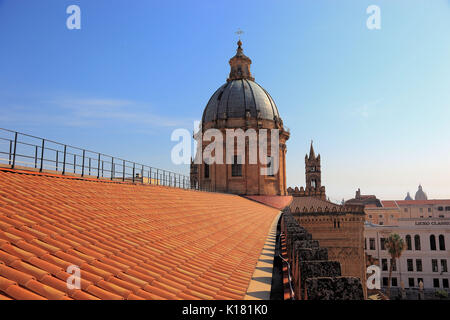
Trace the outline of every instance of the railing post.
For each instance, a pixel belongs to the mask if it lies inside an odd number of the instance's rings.
[[[58,160],[59,156],[58,158],[59,152],[60,151],[56,150],[56,171],[58,171],[58,166],[59,158]]]
[[[76,154],[74,154],[74,173],[76,173]]]
[[[64,145],[64,149],[63,162],[63,170],[62,174],[64,175],[65,174],[66,166],[66,153],[67,145]]]
[[[151,167],[149,167],[148,176],[149,184],[151,184]]]
[[[89,156],[89,162],[88,160],[89,164],[89,176],[91,176],[91,159]]]
[[[101,178],[100,177],[100,167],[101,155],[99,152],[98,156],[98,160],[97,175],[97,179]],[[102,175],[103,177],[103,172]]]
[[[82,161],[82,172],[81,176],[83,177],[84,175],[85,159],[85,151],[83,148]]]
[[[43,169],[44,153],[45,143],[45,139],[42,139],[41,155],[40,171],[41,173]]]
[[[101,167],[102,173],[102,179],[104,176],[104,161],[103,160],[101,161],[102,165]]]
[[[144,181],[144,177],[143,179],[144,175],[144,167],[145,166],[141,165],[141,182],[143,185]]]
[[[114,164],[114,157],[112,157],[111,168],[111,180],[113,180],[114,176],[114,169],[115,171]]]
[[[156,176],[156,184],[159,185],[159,169],[157,169]]]
[[[133,161],[133,174],[132,181],[134,184],[135,180],[135,164]]]
[[[8,164],[11,165],[12,161],[12,140],[9,140],[9,151]]]
[[[12,167],[14,170],[16,160],[17,144],[17,140],[18,134],[19,133],[15,132],[14,145],[14,150],[12,162]]]
[[[37,169],[37,165],[38,153],[38,146],[35,146],[35,169]]]
[[[122,179],[124,183],[125,180],[125,160],[123,160],[123,170]]]

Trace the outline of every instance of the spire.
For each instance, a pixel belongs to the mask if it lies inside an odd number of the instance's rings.
[[[311,140],[311,143],[309,157],[311,159],[315,159],[315,157],[316,159],[314,150],[313,145],[313,140]]]
[[[231,68],[229,76],[228,81],[246,79],[253,81],[255,81],[251,74],[250,70],[250,66],[252,62],[251,59],[244,55],[242,47],[242,41],[239,39],[237,43],[238,47],[236,51],[236,55],[230,59],[229,63]]]

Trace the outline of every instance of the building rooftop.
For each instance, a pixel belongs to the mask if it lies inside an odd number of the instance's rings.
[[[450,199],[435,199],[431,200],[385,200],[381,201],[383,207],[394,207],[412,205],[450,205]]]
[[[327,208],[331,211],[334,209],[338,210],[341,206],[332,202],[314,197],[294,197],[290,204],[290,208],[291,212],[301,212],[306,209],[308,211],[312,210],[313,211],[317,211],[318,209],[323,210]]]
[[[282,210],[292,202],[293,198],[292,196],[288,196],[266,195],[247,195],[246,198],[253,200],[274,208]]]
[[[157,186],[98,180],[0,168],[0,299],[241,299],[245,297],[257,263],[271,227],[279,214],[278,210],[235,195],[202,192]],[[65,282],[69,276],[66,270],[71,264],[81,267],[81,290],[69,290]]]

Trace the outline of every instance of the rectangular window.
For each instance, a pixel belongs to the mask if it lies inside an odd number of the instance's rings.
[[[432,259],[432,271],[434,272],[438,272],[438,260],[436,259]]]
[[[267,167],[268,173],[267,171],[268,175],[268,176],[273,177],[275,176],[275,172],[273,163],[274,159],[274,157],[270,156],[270,160],[268,162]]]
[[[392,271],[396,271],[396,263],[395,259],[394,262],[391,258],[390,261],[391,265],[392,263]]]
[[[388,278],[387,277],[383,277],[382,281],[382,285],[386,287],[388,286]]]
[[[441,259],[441,271],[444,272],[448,272],[447,265],[447,260],[445,259]]]
[[[439,288],[440,287],[439,283],[439,279],[435,278],[433,280],[433,287],[435,288]]]
[[[209,178],[209,164],[206,164],[205,162],[204,167],[204,176],[205,178]]]
[[[443,283],[443,288],[449,288],[449,280],[447,279],[442,279]]]
[[[428,212],[431,212],[432,210],[432,208],[428,208]]]
[[[422,260],[420,259],[416,259],[416,271],[418,272],[422,272]]]
[[[388,271],[388,266],[387,259],[382,259],[382,271]]]
[[[367,250],[367,238],[364,238],[364,250]]]
[[[410,288],[412,288],[416,285],[415,284],[414,278],[408,278],[408,284]]]
[[[423,208],[419,208],[420,213],[423,213]]]
[[[242,175],[242,164],[239,164],[241,157],[236,155],[235,154],[233,161],[234,159],[232,166],[232,176],[235,177],[241,177]]]
[[[385,247],[386,241],[386,239],[385,238],[381,238],[380,240],[380,244],[381,250],[386,250],[386,245]]]
[[[407,259],[407,270],[409,271],[413,271],[413,260],[411,259]]]
[[[396,287],[397,285],[397,278],[396,277],[392,277],[392,284],[391,282],[392,287]]]
[[[370,238],[369,241],[370,246],[370,250],[375,250],[375,238]]]

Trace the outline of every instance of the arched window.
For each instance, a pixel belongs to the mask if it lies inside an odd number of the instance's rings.
[[[406,242],[407,248],[405,249],[409,250],[412,250],[412,246],[411,237],[412,236],[408,235],[406,237]]]
[[[415,235],[414,238],[415,246],[415,250],[421,250],[420,237],[419,235]]]
[[[317,184],[315,179],[313,179],[312,181],[311,179],[311,184],[312,188],[316,188]]]
[[[436,240],[434,235],[430,235],[430,250],[436,250]]]
[[[439,249],[442,250],[446,250],[445,247],[445,242],[444,235],[439,235]]]

